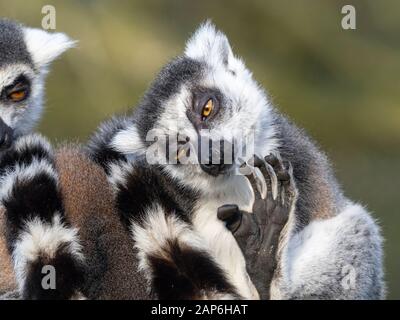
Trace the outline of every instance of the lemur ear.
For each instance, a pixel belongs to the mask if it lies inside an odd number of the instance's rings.
[[[62,33],[51,33],[40,29],[30,28],[24,28],[24,36],[26,45],[28,50],[32,57],[35,66],[41,68],[46,66],[68,49],[74,47],[77,42],[71,39],[66,35]]]
[[[186,56],[195,60],[203,60],[208,62],[206,63],[217,64],[221,64],[228,66],[230,60],[234,58],[230,44],[225,34],[215,28],[215,26],[208,20],[200,26],[194,34],[189,40],[186,45],[185,54]]]

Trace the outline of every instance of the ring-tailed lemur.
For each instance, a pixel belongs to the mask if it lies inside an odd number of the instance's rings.
[[[19,291],[23,298],[67,298],[77,295],[82,282],[83,263],[81,249],[77,236],[77,230],[71,226],[66,219],[53,151],[46,139],[39,135],[30,133],[41,116],[43,106],[44,84],[50,63],[65,51],[74,46],[74,42],[62,33],[51,33],[38,29],[28,28],[10,20],[0,19],[0,126],[1,130],[0,175],[1,228],[5,236],[1,235],[0,246],[3,265],[0,276],[2,290],[13,288],[13,274],[7,264],[9,260],[6,252],[6,246],[11,258]],[[45,290],[41,285],[43,265],[52,265],[58,270],[55,290]]]
[[[102,126],[89,145],[91,157],[104,167],[115,189],[117,205],[122,219],[131,233],[137,250],[141,269],[160,298],[240,297],[257,299],[258,295],[246,271],[246,257],[249,270],[263,297],[270,295],[274,299],[316,298],[321,299],[383,299],[385,290],[382,267],[382,242],[379,229],[365,208],[347,199],[342,193],[326,157],[305,134],[275,109],[242,61],[234,55],[225,35],[215,29],[210,23],[206,23],[190,39],[183,54],[164,67],[143,98],[131,121],[111,120]],[[213,129],[214,133],[207,135],[208,139],[231,141],[237,139],[253,142],[258,161],[255,172],[264,171],[263,177],[269,182],[275,204],[269,209],[270,202],[263,200],[266,188],[261,186],[263,197],[255,197],[249,182],[244,176],[233,174],[236,165],[163,164],[149,165],[145,160],[147,153],[154,143],[154,130],[159,138],[166,136],[183,136],[192,142],[199,140],[201,129]],[[276,239],[288,213],[288,220],[279,239],[277,267],[271,289],[261,283],[266,277],[262,275],[265,259],[256,257],[264,250],[260,246],[275,223],[280,226],[271,233]],[[237,242],[222,220],[234,218],[227,226],[237,225],[233,230],[243,250],[251,238],[254,243],[243,256]],[[292,164],[294,181],[279,160],[279,156]],[[267,227],[256,225],[264,219],[273,221]],[[255,210],[256,219],[250,218],[245,213]],[[271,273],[269,264],[264,271]]]
[[[103,126],[91,145],[91,156],[104,166],[117,187],[117,202],[124,221],[132,229],[142,268],[146,271],[153,288],[160,297],[252,297],[257,296],[251,283],[247,278],[243,259],[231,235],[217,218],[217,209],[220,204],[233,203],[241,199],[249,205],[240,207],[251,211],[252,192],[246,179],[227,175],[215,178],[206,175],[201,170],[216,175],[223,166],[213,167],[184,166],[149,167],[140,165],[140,159],[146,146],[145,135],[156,124],[165,121],[166,106],[170,106],[175,115],[184,120],[179,126],[179,131],[190,128],[182,113],[182,101],[173,99],[187,86],[198,83],[198,79],[208,75],[222,81],[228,65],[235,65],[240,68],[228,69],[229,74],[240,78],[228,85],[223,81],[219,82],[224,90],[246,79],[250,82],[232,89],[242,98],[246,108],[255,107],[257,121],[262,118],[261,124],[273,124],[279,128],[277,114],[271,113],[262,93],[257,90],[243,65],[232,56],[226,38],[214,30],[210,25],[206,25],[197,34],[188,46],[185,56],[171,63],[162,73],[150,89],[133,121],[113,121]],[[372,224],[366,226],[371,235],[362,234],[364,240],[374,236],[370,243],[376,246],[371,255],[376,260],[365,261],[363,257],[352,261],[356,264],[361,262],[362,267],[373,266],[379,279],[380,267],[380,252],[379,235]],[[329,297],[328,292],[318,291],[321,287],[333,291],[319,278],[315,278],[312,286],[302,288],[299,294],[285,297]],[[308,176],[300,174],[306,165],[289,153],[288,158],[301,168],[295,172],[296,183],[312,186],[311,191],[320,191]],[[295,213],[291,213],[292,221],[295,214],[301,217],[313,214],[309,207],[301,207],[301,198],[312,198],[303,186],[300,191]],[[349,290],[347,296],[336,290],[332,297],[363,297],[371,292],[362,281],[361,291]],[[200,86],[194,85],[196,95],[203,102],[210,90],[206,82]],[[223,108],[213,120],[224,118],[231,105],[224,100]],[[362,229],[371,220],[360,213],[360,218],[355,225]],[[291,234],[287,232],[281,244],[282,254],[287,249]],[[128,153],[136,155],[136,163],[127,163],[124,156]],[[204,56],[187,55],[197,47],[204,51]],[[284,276],[288,265],[281,257],[279,265],[286,267],[279,269]],[[304,146],[300,143],[290,145],[289,151],[293,152]],[[318,156],[318,152],[305,140],[312,151],[308,156]],[[315,175],[316,181],[326,182],[323,175]],[[238,190],[246,190],[243,195],[231,184],[238,181]],[[202,225],[199,221],[211,227],[203,230],[198,230]],[[245,117],[240,119],[241,124],[250,124]],[[224,243],[212,242],[223,237]],[[310,294],[306,288],[319,292]],[[192,172],[196,179],[189,182]],[[246,221],[246,216],[242,211],[242,221]],[[226,97],[214,92],[219,99]],[[231,257],[231,263],[227,263],[226,256]],[[287,130],[297,131],[290,125]],[[371,279],[362,274],[361,279]],[[378,278],[377,293],[381,283]],[[212,193],[205,189],[212,186]],[[241,222],[239,229],[247,225]],[[255,94],[254,100],[246,101]],[[261,112],[264,107],[268,116]],[[178,133],[173,127],[171,134]],[[250,255],[245,254],[246,258],[255,258]],[[183,175],[178,170],[185,169]],[[172,98],[177,104],[170,103]],[[265,130],[271,134],[274,130]],[[286,151],[280,146],[279,151]],[[192,112],[192,120],[196,113]]]
[[[112,194],[103,171],[86,157],[79,145],[69,144],[54,150],[43,136],[30,133],[42,113],[45,78],[50,62],[75,44],[66,35],[59,33],[49,33],[42,30],[28,28],[4,18],[0,23],[0,196],[0,298],[50,299],[55,298],[131,299],[150,299],[144,279],[136,272],[137,262],[129,244],[129,238],[115,213]],[[48,274],[41,271],[45,263],[54,267],[56,283],[55,289],[42,287],[42,280]],[[128,244],[121,247],[120,243]]]

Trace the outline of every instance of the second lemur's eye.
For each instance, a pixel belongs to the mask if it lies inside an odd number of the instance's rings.
[[[9,101],[15,103],[23,101],[29,96],[30,92],[30,82],[25,75],[20,75],[14,82],[14,83],[6,87],[5,88],[2,95]]]
[[[205,105],[204,106],[202,110],[202,114],[203,120],[209,116],[213,110],[214,106],[214,104],[213,99],[209,99]]]
[[[23,100],[27,97],[27,93],[28,93],[27,89],[21,89],[12,92],[8,94],[8,98],[14,102],[19,102]]]

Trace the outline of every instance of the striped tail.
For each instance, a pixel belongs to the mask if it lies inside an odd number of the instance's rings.
[[[222,268],[209,253],[204,240],[193,229],[189,220],[185,219],[178,203],[160,188],[160,182],[155,172],[139,164],[121,163],[110,166],[109,179],[114,188],[116,199],[116,204],[119,211],[121,220],[130,232],[133,239],[139,262],[139,269],[147,279],[154,295],[160,299],[214,299],[240,299],[234,287],[228,280]]]
[[[147,210],[145,219],[140,223],[132,222],[131,227],[131,233],[135,242],[135,246],[139,253],[139,266],[149,281],[154,292],[159,299],[175,300],[180,299],[203,300],[236,299],[240,298],[235,289],[228,281],[222,269],[207,251],[202,240],[192,229],[189,225],[174,215],[167,212],[158,204]]]
[[[69,299],[81,297],[84,275],[84,260],[78,238],[77,229],[71,227],[65,217],[58,176],[55,167],[53,151],[46,139],[39,135],[35,134],[22,137],[15,141],[13,147],[5,152],[0,161],[0,204],[5,208],[7,245],[12,258],[20,294],[23,299]]]

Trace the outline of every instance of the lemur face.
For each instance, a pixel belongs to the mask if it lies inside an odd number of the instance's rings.
[[[73,46],[74,42],[69,39],[66,35],[59,33],[52,34],[38,29],[33,29],[24,27],[12,21],[4,19],[0,19],[0,148],[7,148],[12,142],[13,137],[27,133],[31,130],[40,118],[42,111],[44,88],[44,80],[47,73],[49,64],[64,51]]]
[[[174,60],[163,69],[146,95],[138,113],[144,116],[138,124],[142,137],[152,131],[159,135],[180,136],[182,140],[195,144],[201,149],[201,158],[198,151],[194,153],[198,160],[203,163],[169,166],[169,170],[175,175],[187,175],[197,179],[201,176],[208,178],[213,177],[219,179],[223,176],[232,174],[237,167],[239,158],[246,160],[242,149],[247,147],[246,154],[255,154],[254,146],[259,139],[264,140],[273,136],[273,128],[269,126],[271,119],[271,108],[263,91],[253,79],[251,72],[247,69],[242,61],[233,54],[227,38],[210,23],[204,23],[188,42],[183,56]],[[207,156],[203,158],[203,145],[212,148]],[[204,141],[213,140],[215,144],[200,144],[199,140]],[[184,153],[179,149],[182,142],[178,142],[177,154]],[[228,148],[223,151],[221,145]],[[228,159],[233,154],[233,159]],[[213,157],[212,161],[206,161]]]

